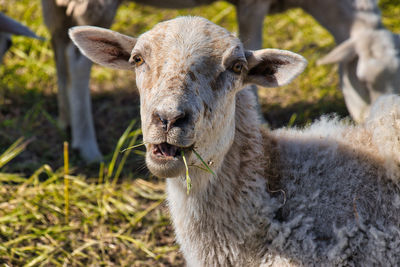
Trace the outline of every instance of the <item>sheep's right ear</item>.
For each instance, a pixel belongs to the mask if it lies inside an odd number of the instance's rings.
[[[69,29],[69,35],[70,37],[83,54],[96,63],[107,67],[119,69],[132,69],[132,66],[129,62],[131,52],[136,43],[137,39],[119,33],[111,30],[92,26],[79,26]]]
[[[330,64],[343,62],[347,62],[352,60],[357,56],[355,48],[355,41],[352,39],[348,39],[336,47],[334,49],[321,59],[317,61],[318,66],[319,65]]]

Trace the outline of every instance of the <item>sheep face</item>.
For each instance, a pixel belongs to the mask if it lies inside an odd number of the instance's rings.
[[[213,168],[218,168],[218,159],[222,160],[233,140],[235,128],[235,95],[247,83],[255,83],[265,86],[274,87],[288,83],[304,69],[306,62],[302,57],[291,52],[271,49],[255,51],[245,51],[239,39],[224,29],[202,18],[194,17],[183,17],[161,23],[137,39],[131,38],[108,30],[91,27],[77,27],[70,30],[70,35],[81,51],[94,61],[109,67],[134,69],[136,73],[136,82],[140,93],[142,128],[147,150],[146,163],[151,172],[160,177],[177,177],[183,175],[185,171],[183,160],[183,154],[190,165],[198,163],[196,157],[191,155],[194,147],[206,161],[212,157],[216,162]]]
[[[162,177],[176,177],[183,173],[185,169],[182,158],[182,152],[191,165],[191,154],[192,148],[196,148],[206,158],[216,153],[213,148],[218,147],[218,154],[223,155],[229,147],[233,139],[235,94],[243,83],[247,62],[244,50],[239,40],[224,29],[217,26],[203,19],[182,18],[178,23],[165,22],[158,25],[152,30],[141,36],[131,54],[131,62],[140,61],[136,66],[136,80],[141,99],[141,115],[144,140],[147,145],[146,163],[149,169],[156,175]],[[217,138],[217,133],[223,134],[224,138]]]

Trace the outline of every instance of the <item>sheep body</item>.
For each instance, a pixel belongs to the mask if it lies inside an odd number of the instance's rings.
[[[344,266],[352,265],[367,266],[376,265],[395,266],[400,260],[400,229],[399,225],[400,199],[398,184],[400,153],[397,128],[400,122],[400,97],[389,95],[376,104],[392,103],[383,113],[377,108],[365,126],[353,126],[335,119],[325,117],[305,129],[282,129],[274,131],[257,130],[256,112],[247,110],[241,106],[255,105],[254,99],[246,92],[242,92],[237,96],[235,141],[226,156],[222,168],[203,196],[187,196],[180,180],[168,179],[167,184],[168,200],[178,240],[190,266],[256,266],[261,256],[265,254],[263,266],[303,265]],[[192,177],[204,175],[195,171]],[[266,188],[273,194],[265,194]],[[385,164],[392,166],[385,169]]]
[[[71,37],[85,55],[94,61],[105,66],[135,70],[137,85],[141,100],[141,117],[143,137],[146,147],[146,165],[153,174],[167,178],[167,198],[178,242],[189,266],[310,266],[396,265],[400,260],[400,219],[399,158],[400,97],[391,94],[377,101],[365,125],[354,126],[334,118],[323,118],[306,129],[283,129],[272,131],[262,129],[257,115],[255,97],[245,86],[250,83],[272,87],[286,85],[304,69],[307,61],[299,55],[278,49],[246,50],[237,38],[222,28],[204,19],[196,17],[182,17],[161,23],[136,39],[109,30],[92,27],[78,27],[71,30]],[[213,169],[214,175],[193,166],[202,164],[191,152],[193,147]],[[185,177],[186,169],[179,151],[185,153],[193,186],[188,195]]]
[[[301,263],[307,265],[317,262],[324,265],[353,265],[368,266],[385,264],[395,266],[399,261],[399,216],[400,201],[398,184],[399,178],[399,133],[398,129],[400,100],[399,96],[388,96],[380,103],[394,104],[388,113],[377,110],[367,121],[367,127],[346,125],[337,120],[330,120],[324,118],[305,130],[281,130],[274,132],[281,161],[281,187],[286,192],[288,200],[281,210],[281,216],[290,222],[301,216],[301,224],[293,226],[294,230],[286,229],[279,231],[294,236],[294,242],[300,243],[302,247],[306,247],[312,261]],[[286,237],[280,243],[281,248],[288,248],[287,243],[292,241],[290,237]],[[383,137],[375,133],[387,133]],[[299,253],[295,258],[303,258]],[[284,249],[287,254],[290,249]],[[389,158],[388,154],[394,157]]]

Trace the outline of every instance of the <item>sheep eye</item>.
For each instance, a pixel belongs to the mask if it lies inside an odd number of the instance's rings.
[[[241,62],[237,62],[231,67],[233,68],[231,68],[234,73],[239,74],[240,74],[243,68],[243,63]]]
[[[139,55],[135,55],[132,59],[132,64],[133,62],[136,66],[137,67],[143,64],[144,62],[144,61],[143,57]]]

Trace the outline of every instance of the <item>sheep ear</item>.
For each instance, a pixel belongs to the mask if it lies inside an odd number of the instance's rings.
[[[317,61],[318,66],[319,65],[330,64],[343,62],[347,62],[352,60],[356,57],[355,42],[353,39],[348,39],[339,45],[321,59]]]
[[[132,69],[132,66],[129,62],[131,52],[136,43],[137,39],[119,33],[114,31],[102,28],[90,26],[79,26],[69,29],[69,35],[70,37],[83,54],[93,61],[101,65],[112,68],[121,69]]]
[[[287,85],[303,71],[307,65],[306,59],[295,53],[289,51],[274,49],[261,49],[263,50],[251,51],[246,51],[246,57],[248,64],[248,72],[244,83],[254,83],[266,87],[277,87]]]

